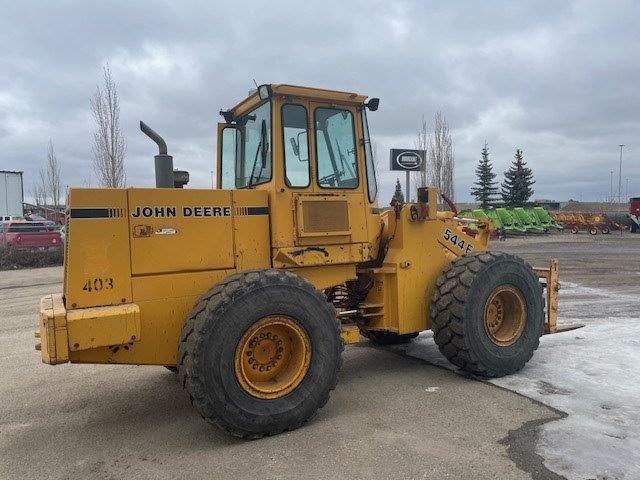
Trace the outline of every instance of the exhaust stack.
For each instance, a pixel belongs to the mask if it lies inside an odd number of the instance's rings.
[[[166,143],[162,137],[142,121],[140,121],[140,130],[158,145],[159,150],[159,154],[154,156],[155,162],[155,166],[156,188],[174,188],[173,157],[167,154],[167,148]]]

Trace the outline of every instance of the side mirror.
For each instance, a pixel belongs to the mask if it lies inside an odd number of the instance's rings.
[[[366,107],[371,111],[375,111],[378,109],[380,100],[379,98],[370,98],[365,104]]]
[[[291,137],[290,140],[291,145],[294,153],[296,156],[296,157],[300,158],[300,155],[299,146],[295,138]]]
[[[307,137],[306,139],[307,132],[305,131],[300,131],[296,136],[296,141],[295,139],[297,150],[296,155],[298,158],[300,162],[307,162],[309,161],[308,157],[307,146]],[[304,144],[304,152],[302,152],[307,154],[307,158],[301,158],[300,153],[301,155],[300,146]],[[301,142],[301,136],[306,136],[303,138],[304,142],[304,143]]]

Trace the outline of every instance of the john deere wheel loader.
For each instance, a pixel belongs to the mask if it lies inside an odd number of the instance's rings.
[[[437,212],[438,194],[435,188],[419,189],[416,202],[381,211],[377,207],[376,179],[366,113],[377,109],[378,101],[358,94],[286,85],[263,85],[232,109],[221,112],[225,122],[218,124],[217,189],[183,189],[184,178],[177,179],[163,139],[141,122],[141,127],[161,148],[155,159],[157,188],[96,189],[72,188],[69,192],[63,293],[42,298],[37,345],[46,364],[91,363],[160,365],[177,370],[179,381],[201,416],[237,437],[255,438],[299,427],[326,403],[337,381],[343,345],[360,341],[360,334],[379,344],[407,343],[421,331],[431,329],[442,354],[460,368],[477,375],[495,377],[516,372],[532,357],[545,326],[544,297],[538,273],[517,256],[488,252],[489,223],[476,219],[480,232],[470,237],[452,211]]]

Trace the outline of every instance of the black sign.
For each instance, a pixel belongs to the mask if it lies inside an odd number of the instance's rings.
[[[425,171],[425,163],[426,153],[424,150],[406,149],[391,149],[390,153],[391,169],[393,171]]]

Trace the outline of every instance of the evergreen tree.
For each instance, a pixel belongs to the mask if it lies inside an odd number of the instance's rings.
[[[510,207],[525,205],[529,200],[534,192],[532,187],[534,183],[532,170],[526,166],[526,162],[523,159],[523,153],[521,149],[517,149],[511,167],[504,174],[505,178],[502,184],[502,198],[506,205]]]
[[[404,205],[404,197],[399,179],[397,179],[395,190],[394,194],[391,201],[391,205],[398,204],[402,205],[403,203]]]
[[[498,183],[494,180],[496,175],[493,171],[493,167],[489,159],[488,144],[485,142],[484,147],[481,152],[481,157],[475,171],[478,180],[474,183],[475,187],[471,189],[471,193],[480,204],[481,208],[488,208],[496,201],[498,194]]]

